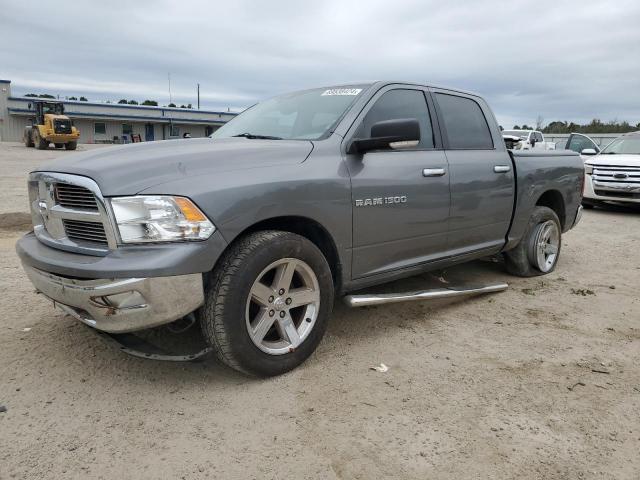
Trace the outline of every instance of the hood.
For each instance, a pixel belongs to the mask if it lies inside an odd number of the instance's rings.
[[[632,154],[601,154],[594,156],[590,156],[585,162],[586,164],[593,165],[613,166],[632,167],[640,167],[640,155]]]
[[[265,140],[238,138],[215,139],[205,138],[201,139],[169,140],[101,148],[64,157],[43,165],[40,171],[58,172],[86,176],[97,182],[104,196],[132,195],[157,184],[192,176],[269,166],[302,163],[313,149],[313,144],[309,141]]]

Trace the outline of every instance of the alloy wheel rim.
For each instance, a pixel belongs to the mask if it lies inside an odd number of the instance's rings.
[[[258,275],[251,288],[247,299],[245,317],[247,330],[252,341],[263,352],[273,355],[281,355],[295,351],[309,336],[316,322],[320,305],[320,292],[317,277],[309,265],[300,259],[284,258],[270,264]]]
[[[535,259],[537,268],[544,273],[549,272],[554,266],[557,260],[560,242],[559,229],[554,221],[548,220],[538,226],[533,246],[534,250],[533,254]]]

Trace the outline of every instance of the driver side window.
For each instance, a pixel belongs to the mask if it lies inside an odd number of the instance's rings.
[[[398,89],[386,92],[379,98],[365,116],[362,124],[358,130],[356,137],[361,138],[370,138],[371,134],[371,127],[377,122],[389,120],[410,119],[414,119],[419,122],[420,130],[420,141],[417,147],[419,149],[433,149],[434,145],[433,130],[425,96],[423,92],[418,90]]]

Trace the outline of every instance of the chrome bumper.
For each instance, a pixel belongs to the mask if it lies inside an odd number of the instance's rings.
[[[59,276],[39,270],[24,264],[24,269],[37,291],[52,300],[55,305],[82,322],[102,331],[113,333],[129,332],[153,327],[171,322],[184,316],[201,306],[204,300],[204,295],[202,274],[194,274],[165,277],[84,280]]]

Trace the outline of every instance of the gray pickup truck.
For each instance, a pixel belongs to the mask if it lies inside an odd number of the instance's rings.
[[[76,319],[105,332],[131,332],[174,322],[188,316],[200,322],[204,339],[227,366],[258,376],[277,375],[298,366],[314,351],[323,337],[336,296],[429,270],[443,268],[482,257],[503,255],[508,272],[525,277],[552,272],[559,258],[562,234],[579,222],[585,168],[578,154],[570,151],[508,152],[491,109],[480,96],[455,90],[401,82],[378,82],[313,89],[282,95],[253,106],[216,131],[210,138],[156,142],[93,150],[57,160],[30,174],[28,182],[34,230],[19,240],[16,249],[35,288]]]

